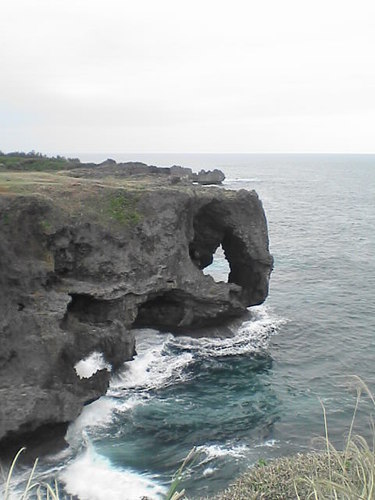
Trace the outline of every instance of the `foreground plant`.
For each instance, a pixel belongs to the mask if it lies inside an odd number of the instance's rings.
[[[372,435],[372,443],[370,447],[366,439],[359,435],[353,435],[353,430],[358,408],[362,394],[367,394],[375,408],[374,397],[366,384],[358,377],[354,377],[357,394],[355,407],[344,451],[338,451],[329,440],[328,424],[324,406],[321,402],[324,417],[326,454],[328,458],[328,478],[316,476],[303,478],[302,482],[310,486],[311,490],[308,498],[320,499],[365,500],[375,500],[375,433],[374,424],[371,419]],[[296,495],[299,500],[303,499],[298,493],[298,488],[296,484]]]
[[[217,497],[218,500],[311,500],[375,500],[375,428],[372,422],[372,443],[370,444],[361,436],[353,434],[354,425],[358,408],[362,394],[366,394],[370,399],[375,409],[375,401],[373,395],[365,383],[359,377],[354,377],[357,394],[355,408],[344,448],[341,452],[335,448],[329,439],[328,423],[325,408],[322,404],[323,411],[325,434],[323,440],[325,451],[320,453],[298,454],[294,456],[274,460],[268,465],[255,467],[243,475],[231,486],[227,490]]]
[[[177,491],[178,488],[183,478],[183,474],[185,469],[187,465],[193,458],[196,452],[196,448],[193,448],[186,457],[180,467],[174,475],[172,479],[171,485],[166,495],[165,500],[179,500],[185,497],[185,490]]]
[[[28,478],[24,491],[20,493],[19,500],[27,500],[31,496],[37,500],[60,500],[58,485],[56,480],[55,480],[53,489],[50,484],[43,482],[33,482],[35,472],[38,462],[38,457],[35,461]],[[17,453],[12,462],[7,475],[4,488],[3,496],[4,500],[9,500],[15,496],[12,493],[12,477],[18,458],[27,448],[23,447]]]
[[[23,492],[19,493],[17,500],[26,500],[30,498],[37,500],[64,500],[60,497],[58,484],[55,479],[53,489],[49,483],[34,481],[35,472],[38,462],[38,457],[34,463]],[[173,476],[171,485],[166,495],[165,500],[179,500],[185,497],[185,490],[177,491],[183,478],[187,464],[192,460],[196,452],[196,448],[193,448],[186,457],[182,464]],[[6,478],[2,497],[0,492],[0,499],[7,500],[15,499],[15,497],[12,493],[12,479],[14,470],[19,457],[26,449],[25,446],[18,451],[11,464]],[[68,498],[71,500],[71,497],[63,497]]]

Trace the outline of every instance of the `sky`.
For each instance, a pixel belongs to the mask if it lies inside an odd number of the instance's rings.
[[[0,151],[34,150],[49,154],[113,152],[164,153],[172,152],[219,153],[331,152],[375,153],[375,0],[187,0],[2,0],[0,8]]]

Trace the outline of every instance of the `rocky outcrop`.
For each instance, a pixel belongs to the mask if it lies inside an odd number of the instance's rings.
[[[225,176],[223,172],[217,169],[212,170],[214,171],[210,171],[200,170],[200,172],[196,174],[192,174],[192,180],[202,185],[211,185],[220,184],[225,180]]]
[[[100,169],[95,169],[96,175],[78,178],[62,174],[35,175],[26,173],[21,187],[19,174],[8,173],[6,180],[0,181],[0,438],[11,438],[45,425],[71,421],[76,418],[84,404],[97,398],[106,391],[110,375],[107,370],[100,370],[89,379],[79,379],[74,364],[94,352],[100,351],[114,370],[136,353],[132,326],[149,326],[175,331],[217,324],[244,312],[248,306],[259,304],[266,298],[272,262],[268,249],[267,226],[262,206],[255,192],[205,189],[190,184],[166,185],[162,176],[140,178],[137,182],[104,177]],[[213,254],[221,244],[231,268],[227,283],[217,282],[201,271],[212,262]]]
[[[221,184],[225,180],[225,176],[223,172],[217,169],[210,171],[206,171],[202,169],[199,173],[194,173],[191,168],[174,165],[171,167],[158,167],[139,162],[116,163],[114,159],[108,159],[99,164],[92,163],[80,164],[73,164],[71,170],[70,175],[75,177],[96,178],[104,178],[109,176],[122,178],[126,177],[152,175],[159,176],[163,176],[167,179],[174,181],[179,180],[195,182],[202,185],[216,185]]]

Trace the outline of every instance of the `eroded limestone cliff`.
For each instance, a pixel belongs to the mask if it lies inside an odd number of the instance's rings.
[[[268,249],[267,227],[262,205],[254,191],[229,191],[218,188],[203,188],[184,181],[168,183],[157,176],[136,177],[104,176],[73,177],[67,173],[5,172],[0,176],[0,439],[13,437],[49,424],[66,423],[76,418],[85,403],[96,399],[106,391],[111,374],[105,369],[86,379],[79,379],[74,367],[78,361],[95,351],[101,351],[114,370],[136,353],[132,326],[150,326],[171,331],[217,324],[244,312],[248,306],[262,303],[267,295],[272,262]],[[231,269],[227,283],[216,282],[201,271],[212,262],[213,255],[220,244],[223,248]]]

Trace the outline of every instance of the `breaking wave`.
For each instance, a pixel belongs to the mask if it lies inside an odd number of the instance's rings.
[[[155,499],[161,498],[166,492],[166,488],[158,483],[156,478],[146,474],[142,474],[130,469],[122,469],[114,467],[108,459],[98,454],[92,446],[88,446],[86,450],[67,466],[65,470],[60,474],[60,479],[64,484],[67,493],[76,496],[81,500],[122,500],[125,498],[128,500],[138,500],[143,497]]]
[[[202,357],[213,357],[236,356],[258,352],[267,349],[271,337],[285,321],[284,319],[275,317],[270,314],[266,306],[263,305],[251,308],[251,319],[244,322],[238,327],[232,330],[233,335],[225,337],[205,337],[196,339],[189,337],[175,337],[171,341],[176,347]]]
[[[255,445],[237,439],[217,440],[211,438],[212,425],[225,426],[226,417],[221,416],[220,399],[207,410],[213,412],[211,423],[202,424],[202,433],[188,440],[183,436],[188,436],[205,407],[205,394],[201,394],[195,405],[194,392],[198,384],[211,384],[210,379],[198,382],[202,368],[207,369],[210,365],[235,366],[244,356],[266,352],[272,335],[284,321],[274,316],[265,305],[251,308],[251,313],[247,321],[234,323],[230,326],[202,332],[200,337],[177,336],[149,329],[135,330],[137,349],[137,354],[133,361],[125,363],[123,369],[111,379],[109,390],[105,396],[85,407],[79,417],[69,426],[66,436],[69,448],[45,461],[41,477],[58,476],[67,493],[83,500],[96,500],[139,499],[143,497],[158,499],[165,493],[174,471],[179,467],[183,452],[198,444],[196,462],[191,473],[199,480],[216,477],[229,461],[236,463],[252,460],[251,449]],[[103,367],[103,357],[98,353],[93,353],[79,369],[81,377]],[[171,446],[158,455],[157,432],[163,441],[172,440]]]

